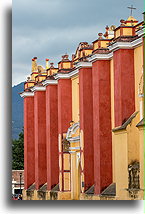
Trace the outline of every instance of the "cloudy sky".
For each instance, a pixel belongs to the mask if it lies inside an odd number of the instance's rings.
[[[105,25],[114,25],[118,26],[120,19],[127,19],[130,14],[130,10],[126,7],[132,5],[137,8],[133,13],[134,17],[140,21],[142,21],[143,15],[142,16],[143,8],[143,0],[13,0],[13,16],[12,20],[13,24],[13,70],[13,85],[16,85],[25,80],[31,71],[31,60],[34,56],[38,56],[38,64],[45,66],[45,59],[48,58],[57,66],[57,62],[60,60],[62,55],[66,53],[70,55],[75,52],[79,42],[86,41],[90,43],[98,38],[98,33],[100,32],[105,33]]]

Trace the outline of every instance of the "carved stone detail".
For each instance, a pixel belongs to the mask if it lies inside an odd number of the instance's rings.
[[[128,190],[130,197],[135,199],[136,198],[138,197],[138,191],[140,191],[140,179],[139,175],[140,171],[140,166],[139,162],[135,161],[131,163],[128,167]]]
[[[62,141],[63,147],[63,152],[69,152],[70,142],[66,140],[66,139],[65,137]]]

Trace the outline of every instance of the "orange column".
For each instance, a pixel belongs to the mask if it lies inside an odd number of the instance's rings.
[[[93,106],[92,87],[92,68],[90,67],[81,67],[79,70],[79,90],[80,96],[79,94],[80,100],[80,131],[83,132],[83,151],[81,151],[81,155],[84,155],[84,167],[83,171],[84,175],[84,190],[86,190],[94,184],[94,166],[93,139]]]
[[[46,159],[46,92],[45,92],[43,87],[37,87],[34,94],[34,116],[35,140],[35,182],[36,190],[38,190],[42,185],[46,183],[47,179]],[[34,88],[35,90],[35,85]]]
[[[47,85],[46,90],[46,148],[47,154],[46,152],[47,162],[47,189],[50,190],[59,183],[59,162],[58,157],[59,159],[58,148],[58,104],[57,89],[57,85],[53,83],[53,82],[51,79],[52,85],[51,83]]]
[[[112,183],[112,142],[111,121],[111,97],[110,76],[110,62],[107,60],[98,60],[94,62],[93,63],[92,67],[93,89],[93,132],[94,154],[94,170],[95,190],[95,194],[99,194],[108,186]]]
[[[35,152],[34,133],[34,94],[31,92],[24,92],[20,95],[23,97],[24,97],[24,189],[28,189],[35,181]]]

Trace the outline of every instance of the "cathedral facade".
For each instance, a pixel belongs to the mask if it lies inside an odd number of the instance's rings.
[[[143,116],[144,114],[144,71],[143,67],[144,31],[144,22],[139,23],[134,17],[130,16],[127,20],[120,20],[120,26],[106,26],[105,33],[99,33],[97,39],[90,44],[86,42],[81,42],[70,60],[67,54],[63,55],[56,69],[53,63],[49,63],[49,59],[46,59],[46,68],[37,65],[37,57],[32,58],[32,71],[24,85],[24,91],[20,94],[24,99],[24,181],[23,200],[138,200],[143,199],[144,191],[144,124]]]

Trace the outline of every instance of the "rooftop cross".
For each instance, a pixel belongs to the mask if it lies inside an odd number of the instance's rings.
[[[133,7],[133,5],[129,6],[131,7],[127,7],[131,10],[131,17],[132,15],[133,10],[137,9]]]

